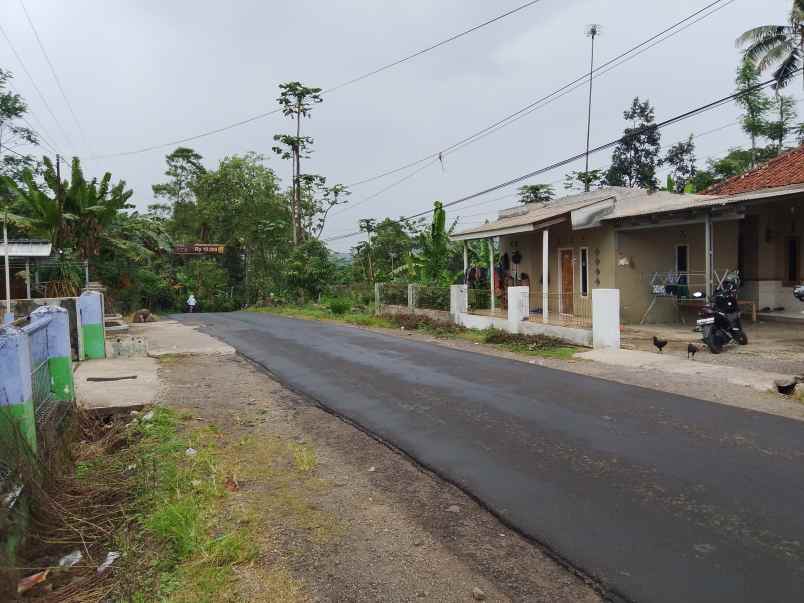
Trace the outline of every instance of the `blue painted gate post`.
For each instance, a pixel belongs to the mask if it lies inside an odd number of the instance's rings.
[[[21,434],[32,451],[36,451],[36,428],[31,377],[31,363],[28,336],[18,329],[9,326],[0,329],[0,412],[0,438],[7,442]]]
[[[89,359],[100,359],[105,358],[105,338],[103,304],[103,299],[100,293],[92,291],[87,291],[80,296],[78,302],[79,328],[79,335],[82,339],[82,360]]]
[[[53,306],[42,306],[30,314],[32,324],[42,320],[51,319],[47,327],[47,352],[48,364],[51,380],[51,391],[57,401],[71,401],[75,398],[70,339],[69,316],[66,309]]]

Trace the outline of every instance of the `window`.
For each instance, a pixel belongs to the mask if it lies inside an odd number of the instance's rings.
[[[799,239],[795,237],[787,239],[786,252],[786,272],[785,270],[786,281],[790,283],[798,283],[799,277]]]
[[[588,248],[580,248],[580,284],[581,288],[580,292],[582,297],[587,297],[589,293],[589,271],[588,252]]]
[[[678,273],[689,273],[688,256],[688,245],[684,244],[682,245],[676,245],[675,250],[675,271]],[[687,275],[685,274],[679,278],[679,284],[687,284]]]

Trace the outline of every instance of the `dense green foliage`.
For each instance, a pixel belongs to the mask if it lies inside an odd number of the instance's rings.
[[[653,189],[657,188],[656,168],[659,163],[660,147],[660,133],[655,124],[655,111],[648,100],[642,101],[637,97],[633,101],[631,107],[623,113],[624,119],[630,123],[613,152],[611,165],[606,175],[606,184],[613,186],[623,186]]]
[[[443,288],[462,279],[464,245],[449,240],[455,224],[449,225],[443,206],[436,201],[431,219],[420,221],[366,218],[359,221],[364,237],[348,254],[333,254],[320,239],[332,208],[347,202],[351,191],[319,174],[305,173],[301,164],[312,155],[315,140],[301,131],[323,98],[321,89],[293,81],[280,85],[277,103],[290,128],[273,136],[274,164],[254,152],[228,156],[213,165],[192,148],[179,147],[167,155],[163,180],[152,185],[153,201],[145,213],[134,211],[132,192],[108,173],[97,179],[87,178],[77,157],[67,166],[46,157],[38,161],[24,151],[39,140],[25,120],[27,108],[23,99],[9,90],[10,73],[0,69],[0,193],[13,236],[29,236],[51,240],[57,255],[44,279],[59,286],[50,293],[76,292],[83,282],[82,263],[88,261],[92,278],[108,286],[110,303],[125,312],[145,306],[155,310],[178,310],[193,293],[201,310],[231,310],[254,304],[273,305],[324,300],[335,314],[371,302],[374,283],[421,283],[422,304],[441,309],[448,302]],[[698,162],[693,135],[662,149],[653,105],[637,96],[623,114],[627,124],[606,168],[567,174],[564,188],[577,191],[610,185],[659,189],[660,177],[663,189],[677,193],[705,191],[714,184],[740,174],[786,150],[797,135],[802,143],[804,125],[797,121],[795,101],[778,90],[796,76],[802,64],[804,0],[794,0],[789,24],[752,28],[737,41],[745,51],[735,78],[740,124],[750,144]],[[522,204],[550,202],[556,194],[550,184],[533,183],[519,188],[519,199]],[[466,247],[471,266],[489,267],[490,262],[487,241],[471,241]],[[213,244],[225,246],[222,254],[177,255],[176,245]],[[773,96],[758,87],[763,73],[771,70],[778,83]],[[5,152],[11,145],[24,150],[16,153]],[[279,172],[290,162],[283,182]]]

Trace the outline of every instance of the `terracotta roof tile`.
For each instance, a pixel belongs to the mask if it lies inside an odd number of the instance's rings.
[[[768,188],[773,188],[804,183],[804,146],[800,146],[781,155],[741,175],[733,177],[720,183],[714,185],[705,191],[705,194],[720,195],[731,195],[750,192]]]

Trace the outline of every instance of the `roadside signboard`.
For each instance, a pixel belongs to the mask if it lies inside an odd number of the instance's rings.
[[[208,255],[206,254],[220,255],[224,254],[225,246],[221,244],[202,244],[183,245],[174,245],[174,253],[177,255]]]

